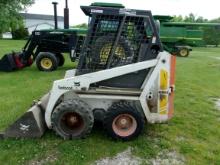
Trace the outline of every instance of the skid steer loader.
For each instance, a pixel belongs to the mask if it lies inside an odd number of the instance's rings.
[[[77,69],[67,71],[64,79],[54,81],[53,86],[50,92],[37,102],[20,118],[2,133],[2,138],[15,137],[41,137],[47,128],[52,129],[60,136],[65,139],[83,138],[91,132],[95,120],[99,120],[103,122],[103,126],[109,136],[115,139],[130,140],[139,135],[143,129],[145,121],[149,123],[160,123],[165,122],[172,117],[173,113],[175,61],[175,57],[164,51],[151,12],[146,10],[138,10],[108,7],[86,6],[81,6],[81,8],[86,15],[90,17],[89,28],[80,53],[80,57]]]

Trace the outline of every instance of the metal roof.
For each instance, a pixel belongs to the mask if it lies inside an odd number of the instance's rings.
[[[24,19],[28,19],[43,20],[54,20],[54,16],[52,15],[37,14],[25,13],[20,13],[20,14]],[[59,21],[64,21],[64,17],[62,16],[58,16],[57,19]]]

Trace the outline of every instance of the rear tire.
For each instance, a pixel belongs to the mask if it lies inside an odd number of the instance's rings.
[[[58,62],[58,66],[63,66],[65,62],[65,59],[63,55],[64,54],[58,53],[57,52],[56,57]]]
[[[36,62],[37,68],[41,71],[52,71],[56,70],[58,66],[58,62],[55,54],[48,52],[42,52],[38,54],[36,58]]]
[[[188,57],[189,53],[189,49],[185,48],[180,48],[179,52],[178,50],[178,55],[181,57]]]
[[[52,114],[52,117],[51,117],[53,129],[58,135],[65,139],[83,138],[91,132],[94,122],[94,117],[92,112],[87,104],[81,100],[75,99],[76,100],[71,100],[65,101],[60,104],[57,106]]]
[[[131,140],[136,137],[142,132],[144,125],[144,116],[134,107],[125,102],[118,102],[120,103],[113,104],[106,113],[103,121],[104,127],[107,132],[108,135],[114,139],[117,139],[125,141]]]

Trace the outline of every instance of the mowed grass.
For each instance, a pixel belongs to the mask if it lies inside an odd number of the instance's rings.
[[[133,153],[141,158],[148,159],[155,157],[161,151],[166,149],[171,151],[175,150],[184,156],[186,164],[216,164],[220,164],[220,112],[215,107],[210,98],[220,98],[220,52],[220,48],[195,48],[188,58],[177,58],[176,87],[175,110],[174,118],[167,124],[146,125],[143,134],[136,139],[130,142],[122,142],[114,141],[107,137],[101,126],[96,125],[92,133],[88,138],[80,140],[65,141],[55,135],[52,131],[48,131],[41,139],[33,139],[23,140],[9,139],[0,141],[0,164],[29,164],[36,161],[45,160],[46,164],[89,164],[98,159],[109,156],[113,156],[130,146],[134,149]],[[32,100],[39,98],[50,90],[53,81],[63,77],[67,69],[73,68],[75,64],[70,62],[67,55],[65,66],[58,69],[57,71],[49,73],[39,72],[35,65],[25,69],[11,73],[6,73],[0,72],[0,130],[3,130],[30,107]],[[16,41],[0,40],[0,56],[13,50],[19,51],[25,43],[24,41]],[[47,157],[55,158],[53,162],[46,162]],[[218,59],[213,57],[219,57]]]

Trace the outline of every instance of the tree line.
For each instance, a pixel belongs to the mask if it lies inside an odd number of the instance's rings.
[[[23,19],[19,14],[19,12],[25,10],[25,8],[33,4],[34,2],[34,0],[0,0],[0,38],[2,33],[10,31],[15,33],[18,34],[17,30],[22,28],[22,32],[20,33],[24,33],[24,28]]]

